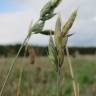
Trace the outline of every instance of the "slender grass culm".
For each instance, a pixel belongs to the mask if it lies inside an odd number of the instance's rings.
[[[68,48],[66,45],[66,50],[67,58],[69,66],[71,76],[72,80],[73,88],[74,92],[74,96],[79,96],[79,87],[78,83],[75,78],[73,70],[71,61]]]
[[[39,33],[47,35],[51,34],[50,33],[50,31],[53,32],[52,30],[43,30],[43,28],[45,24],[46,21],[50,19],[56,15],[56,13],[54,13],[55,8],[59,5],[62,0],[52,0],[48,1],[48,3],[41,9],[40,14],[40,18],[36,21],[38,22],[34,23],[34,25],[29,28],[28,33],[28,34],[25,39],[19,50],[17,54],[13,60],[11,64],[8,72],[6,77],[4,81],[0,92],[0,96],[4,95],[3,94],[3,92],[5,88],[7,82],[9,78],[13,68],[20,53],[22,49],[27,42],[28,38],[29,40],[31,36],[33,33],[35,34]]]
[[[22,67],[20,68],[20,76],[19,75],[18,86],[17,86],[17,93],[16,96],[21,96],[21,83],[22,83],[23,71],[24,71],[24,67],[26,67],[24,66],[25,64],[22,65]],[[24,60],[26,58],[27,50],[28,50],[28,44],[25,44]],[[29,40],[28,40],[29,41]],[[25,63],[25,62],[24,62]]]
[[[66,49],[68,38],[69,37],[73,34],[68,34],[68,33],[74,22],[77,15],[77,10],[75,10],[70,17],[63,27],[62,29],[61,26],[61,20],[60,15],[58,18],[56,22],[55,30],[54,35],[54,38],[55,42],[53,41],[53,37],[51,36],[50,35],[49,47],[48,45],[49,57],[48,55],[50,63],[55,65],[56,66],[57,78],[57,96],[62,96],[62,92],[60,92],[61,86],[60,87],[61,79],[61,72],[62,66],[64,62],[64,54],[65,56],[64,51],[64,49]],[[69,69],[70,69],[71,77],[74,78],[74,75],[71,63],[69,61],[69,54],[67,49],[68,62],[70,66]],[[74,96],[77,96],[77,92],[76,91],[77,86],[75,81],[73,81],[73,84]]]

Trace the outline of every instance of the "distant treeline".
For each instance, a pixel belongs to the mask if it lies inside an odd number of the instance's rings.
[[[9,57],[7,56],[12,56],[16,55],[16,54],[18,51],[21,45],[22,44],[18,44],[14,45],[1,45],[0,48],[0,56]],[[79,54],[96,54],[96,47],[69,47],[69,50],[70,54],[74,56],[74,55]],[[33,47],[35,51],[37,56],[46,56],[48,53],[48,47],[44,47],[32,46]],[[19,56],[23,56],[24,54],[24,49],[23,47],[22,51],[21,51]],[[28,56],[28,53],[27,54]]]
[[[18,44],[14,45],[0,45],[0,57],[5,57],[12,56],[16,55],[16,54],[18,51],[21,45],[22,44]],[[34,50],[37,56],[46,56],[48,51],[48,48],[46,47],[42,47],[32,46],[32,47]],[[22,50],[19,55],[20,56],[22,56],[20,57],[24,56],[25,48],[24,46]],[[28,56],[28,51],[27,54]]]

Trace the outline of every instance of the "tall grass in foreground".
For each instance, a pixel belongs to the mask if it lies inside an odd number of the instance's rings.
[[[73,80],[73,86],[74,92],[74,96],[77,96],[77,85],[74,78],[74,75],[71,62],[69,58],[69,54],[67,46],[68,37],[69,37],[73,34],[68,34],[68,33],[74,22],[77,15],[77,10],[75,10],[70,17],[66,23],[63,27],[62,29],[61,25],[62,27],[61,20],[60,16],[58,17],[55,28],[54,37],[55,43],[53,40],[53,37],[51,36],[50,35],[49,48],[48,46],[49,52],[49,57],[50,63],[55,65],[56,66],[57,78],[57,96],[62,96],[61,92],[62,93],[61,91],[60,93],[61,87],[60,85],[62,81],[61,76],[62,66],[64,62],[64,58],[65,52],[64,54],[64,49],[66,49],[66,51],[68,59],[69,66],[71,77]]]
[[[61,20],[59,16],[56,23],[55,31],[51,30],[43,30],[44,26],[46,22],[46,21],[50,19],[56,15],[56,13],[54,13],[55,8],[59,5],[62,0],[51,0],[41,9],[40,13],[40,17],[33,25],[32,22],[28,31],[28,34],[25,39],[18,52],[16,56],[12,62],[7,75],[4,82],[0,92],[0,96],[4,95],[3,94],[4,89],[11,73],[13,68],[20,53],[23,47],[26,46],[27,42],[28,42],[32,34],[36,34],[39,33],[47,35],[51,35],[49,34],[53,35],[54,34],[54,38],[55,42],[54,44],[53,37],[51,36],[50,36],[49,47],[49,55],[50,63],[54,64],[55,66],[56,64],[57,80],[57,96],[58,96],[62,95],[60,91],[60,83],[62,80],[60,74],[61,76],[61,70],[64,60],[64,49],[66,49],[66,48],[68,37],[69,37],[73,34],[68,34],[69,30],[72,26],[77,14],[77,10],[74,11],[71,16],[63,27],[62,29],[61,26]],[[77,82],[73,81],[74,95],[75,96],[77,96],[77,92],[76,89],[77,91],[76,83]],[[20,75],[19,86],[20,87],[22,77],[23,67],[22,67]],[[74,73],[73,75],[72,65],[70,68],[71,75],[74,80]],[[19,90],[20,90],[19,88],[18,93],[20,93]],[[69,58],[69,54],[67,54],[68,56]],[[71,64],[70,61],[69,64]]]

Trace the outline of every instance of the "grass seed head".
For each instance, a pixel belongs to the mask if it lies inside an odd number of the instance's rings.
[[[61,19],[62,18],[58,17],[56,23],[55,30],[55,34],[54,32],[55,36],[54,34],[55,42],[57,49],[60,49],[61,47],[62,38],[61,31]]]
[[[50,63],[53,64],[58,64],[58,61],[57,54],[58,56],[56,48],[54,44],[54,42],[52,36],[50,36],[49,44],[48,48],[49,56],[48,55]]]
[[[49,15],[53,13],[55,8],[58,6],[61,0],[51,0],[46,4],[45,5],[41,10],[40,15],[41,18],[47,16],[49,13]]]
[[[52,7],[55,8],[59,5],[62,0],[51,0],[52,4]]]
[[[64,49],[66,47],[68,39],[68,36],[67,36],[63,38],[62,41],[62,48]]]
[[[45,21],[38,20],[32,27],[30,31],[36,33],[34,34],[38,33],[43,30],[45,22]]]
[[[49,14],[48,14],[42,17],[40,17],[40,20],[45,21],[50,19],[56,15],[56,13],[51,13]]]
[[[77,15],[77,10],[75,10],[70,17],[64,26],[62,30],[63,32],[64,37],[66,35],[67,35],[74,22]]]

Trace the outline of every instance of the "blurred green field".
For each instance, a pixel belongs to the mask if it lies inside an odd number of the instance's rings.
[[[25,64],[24,71],[23,70],[23,75],[21,87],[21,95],[19,96],[56,96],[56,90],[57,92],[56,85],[56,74],[54,65],[50,65],[48,62],[48,61],[47,57],[37,57],[36,60],[35,64],[29,64],[29,59],[27,58],[18,58],[18,59],[16,63],[12,73],[7,83],[6,87],[4,91],[3,96],[16,96],[17,90],[18,81],[20,73],[20,68],[21,68],[23,64]],[[80,56],[74,57],[76,58],[71,57],[74,70],[77,81],[78,80],[80,87],[80,96],[96,96],[96,56],[90,56],[86,55],[84,56]],[[62,75],[64,78],[65,79],[61,82],[62,84],[62,92],[61,96],[74,96],[72,95],[73,93],[72,84],[72,80],[69,75],[70,74],[69,71],[67,61],[65,57],[65,62]],[[12,58],[2,58],[4,57],[0,58],[0,90],[2,86],[2,83],[4,80],[8,71],[10,64],[10,63],[12,60]]]

